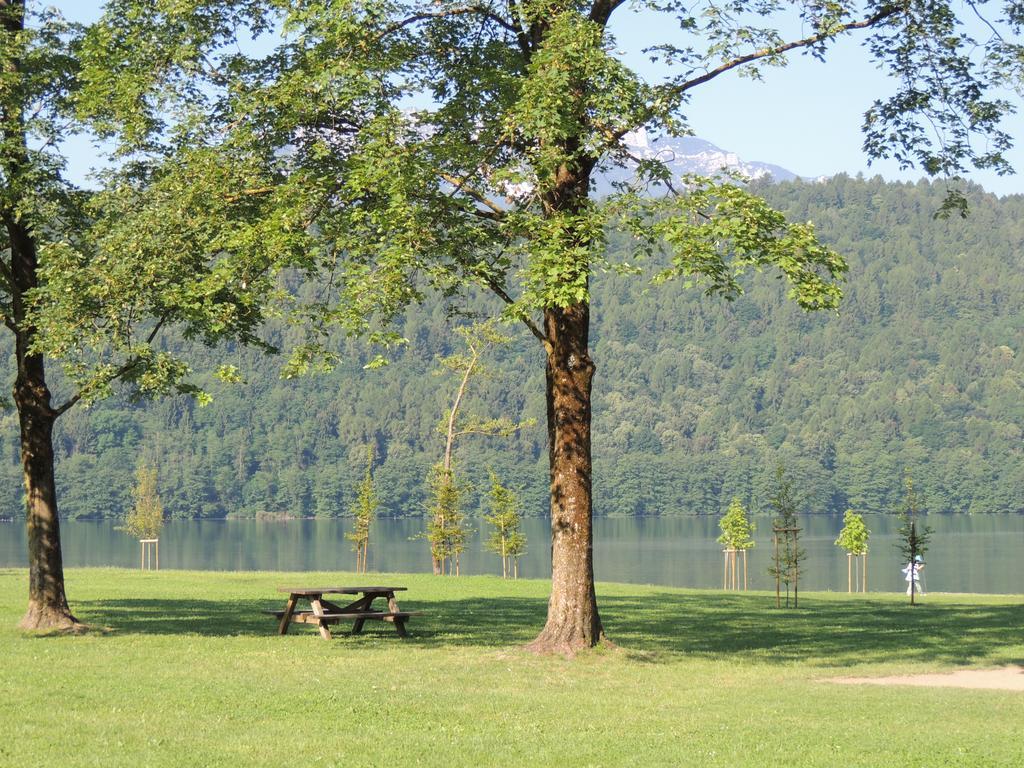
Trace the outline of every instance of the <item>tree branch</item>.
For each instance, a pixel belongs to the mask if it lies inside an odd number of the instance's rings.
[[[519,5],[517,0],[508,0],[509,12],[514,24],[518,45],[526,61],[529,62],[532,56],[533,50],[528,36],[522,24],[522,18],[519,11]]]
[[[103,384],[109,384],[123,377],[139,364],[141,358],[133,354],[129,359],[104,380]],[[83,398],[83,392],[79,391],[60,406],[53,410],[53,417],[57,418],[69,410]],[[159,319],[146,339],[146,345],[150,344],[156,337],[167,319],[166,315]]]
[[[262,195],[271,193],[275,191],[275,187],[262,187],[256,188],[244,189],[235,194],[229,195],[224,198],[226,202],[231,203],[236,202],[244,197]]]
[[[613,12],[627,0],[595,0],[589,15],[590,20],[601,25],[602,27],[606,25]]]
[[[480,192],[466,185],[467,178],[460,180],[449,174],[441,172],[440,177],[455,187],[451,195],[463,190],[471,197],[479,203],[490,209],[498,218],[504,218],[506,211],[493,201]]]
[[[162,327],[165,323],[167,319],[167,315],[162,315],[146,339],[146,345],[150,344],[155,339]]]
[[[674,97],[680,97],[688,91],[740,66],[762,59],[779,55],[798,48],[804,48],[853,30],[868,28],[904,11],[903,6],[891,5],[883,8],[871,16],[860,21],[847,23],[818,34],[770,48],[765,48],[731,60],[699,76],[668,89]],[[643,120],[627,127],[621,128],[611,133],[610,137],[614,143],[621,140],[623,136],[646,122],[652,115],[652,111],[648,110]]]
[[[977,6],[976,3],[971,0],[966,0],[967,4],[978,18],[982,22],[989,28],[995,38],[1001,41],[1005,41],[999,30],[983,15]]]
[[[414,14],[388,26],[377,36],[376,40],[380,40],[387,36],[404,28],[423,21],[461,15],[474,14],[479,14],[518,36],[521,32],[517,25],[504,19],[483,5],[471,5],[429,12],[423,12]]]
[[[762,49],[724,63],[718,67],[702,75],[673,88],[673,91],[680,95],[693,88],[717,77],[722,74],[745,64],[765,58],[779,55],[794,49],[807,47],[831,38],[848,31],[870,27],[904,10],[901,6],[892,5],[883,8],[872,16],[860,21],[847,23],[818,34],[770,48]]]
[[[487,276],[483,276],[489,288],[508,305],[514,305],[515,301],[493,277]],[[520,318],[526,326],[537,339],[543,343],[547,341],[546,336],[530,318],[524,313]]]
[[[82,393],[78,392],[67,401],[57,408],[52,410],[53,418],[58,418],[80,401],[82,397]]]
[[[503,221],[504,217],[493,212],[477,209],[473,209],[470,213],[475,216],[481,218],[491,221],[498,222]]]

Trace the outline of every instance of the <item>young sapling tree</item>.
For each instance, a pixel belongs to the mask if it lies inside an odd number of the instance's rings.
[[[525,534],[522,530],[518,529],[510,534],[506,543],[508,556],[511,561],[512,571],[512,577],[518,580],[519,572],[519,562],[521,557],[526,554],[527,548],[527,539]]]
[[[489,470],[491,485],[489,493],[490,513],[484,515],[484,519],[493,526],[493,530],[485,543],[485,548],[499,556],[501,560],[503,578],[508,578],[511,572],[514,578],[518,578],[518,560],[525,552],[526,538],[521,529],[522,516],[519,499],[515,491],[503,485],[494,470]]]
[[[908,591],[911,606],[916,604],[915,597],[920,590],[919,581],[919,571],[924,565],[924,556],[927,550],[932,532],[932,528],[917,518],[923,512],[910,474],[905,477],[905,492],[904,501],[899,515],[901,524],[897,531],[897,546],[906,565],[904,571],[908,584]]]
[[[364,476],[358,487],[356,499],[351,512],[354,522],[353,531],[344,535],[351,541],[353,550],[356,554],[356,573],[366,573],[368,560],[368,547],[371,527],[379,504],[373,474],[373,466],[375,458],[375,446],[371,443],[367,445],[366,460],[366,466]]]
[[[791,481],[786,475],[784,467],[780,464],[776,469],[775,478],[775,490],[770,503],[776,515],[773,521],[773,537],[774,541],[773,562],[768,572],[776,579],[777,607],[781,607],[780,585],[784,585],[786,607],[790,607],[790,594],[792,589],[793,607],[798,607],[799,579],[806,554],[800,543],[800,529],[797,518],[798,504]]]
[[[846,551],[848,556],[848,592],[853,592],[853,561],[856,557],[861,568],[859,583],[860,591],[867,592],[867,563],[868,543],[870,531],[865,525],[862,515],[849,509],[844,512],[844,526],[834,543]]]
[[[465,516],[459,506],[459,501],[462,496],[454,466],[454,451],[457,439],[470,434],[507,437],[533,422],[517,423],[506,417],[485,419],[473,414],[460,420],[472,380],[489,374],[482,358],[497,346],[508,344],[512,338],[499,333],[494,319],[457,328],[455,332],[463,343],[464,350],[440,359],[441,373],[454,373],[458,381],[449,410],[438,429],[445,438],[443,462],[432,469],[428,478],[432,499],[431,516],[426,537],[431,545],[434,574],[444,573],[445,559],[454,558],[454,573],[459,574],[459,555],[469,532],[461,529]],[[447,570],[452,572],[450,561]]]
[[[132,490],[133,506],[125,516],[123,525],[120,529],[137,539],[159,538],[164,522],[164,508],[157,489],[157,469],[142,465],[136,471],[136,484]]]
[[[136,484],[132,490],[133,506],[125,515],[124,522],[120,529],[139,540],[143,550],[143,564],[147,556],[146,548],[149,542],[159,539],[164,523],[164,509],[157,487],[157,469],[140,464],[136,472]]]
[[[731,502],[725,514],[718,523],[722,533],[716,541],[725,546],[725,572],[724,589],[738,589],[738,584],[736,554],[741,551],[743,555],[744,589],[747,589],[747,574],[746,551],[755,546],[752,535],[756,528],[756,524],[748,518],[747,511],[738,497],[734,497]]]
[[[430,545],[435,575],[460,575],[460,556],[464,549],[469,532],[466,527],[463,503],[467,490],[466,484],[460,481],[450,469],[446,469],[442,463],[438,463],[432,469],[428,478],[429,498],[427,527],[425,535]]]

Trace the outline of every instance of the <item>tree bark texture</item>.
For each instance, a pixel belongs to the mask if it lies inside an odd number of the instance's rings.
[[[20,372],[15,387],[15,400],[19,413],[22,461],[26,501],[29,559],[29,601],[27,610],[19,625],[22,629],[69,629],[78,624],[70,611],[65,592],[57,501],[56,497],[52,435],[55,417],[49,406],[49,394],[45,383],[43,361],[39,355],[27,355],[23,366],[19,350],[19,368],[28,371],[24,378]]]
[[[595,645],[604,638],[596,601],[593,566],[591,424],[591,389],[595,367],[588,350],[589,305],[582,303],[569,308],[552,308],[545,311],[545,332],[548,340],[547,379],[552,535],[552,584],[546,624],[541,633],[528,647],[536,652],[572,654]]]

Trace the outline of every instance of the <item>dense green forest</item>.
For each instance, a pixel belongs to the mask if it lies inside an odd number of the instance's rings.
[[[763,185],[758,191],[794,219],[815,221],[821,236],[849,259],[850,270],[841,314],[806,314],[784,299],[783,285],[766,274],[749,276],[746,295],[730,303],[675,282],[652,288],[644,278],[608,273],[594,279],[592,347],[598,368],[595,380],[595,510],[598,515],[717,514],[737,495],[755,512],[767,509],[776,465],[783,462],[811,512],[893,511],[900,503],[903,472],[911,472],[929,513],[1024,511],[1024,359],[1024,195],[999,199],[973,188],[969,218],[934,219],[947,190],[939,184],[897,184],[837,176],[826,183]],[[400,329],[409,342],[384,369],[363,370],[372,353],[353,341],[338,342],[343,362],[330,374],[285,380],[278,375],[283,361],[241,348],[204,352],[210,368],[228,362],[242,370],[244,384],[210,384],[215,402],[204,407],[185,397],[141,404],[116,399],[63,416],[55,439],[62,514],[79,518],[119,516],[127,509],[137,464],[157,466],[164,505],[172,517],[216,517],[265,513],[332,516],[346,514],[361,474],[368,440],[376,443],[382,513],[422,515],[426,474],[444,448],[437,428],[457,383],[437,372],[437,360],[457,346],[450,309],[439,301],[409,309]],[[472,481],[471,512],[485,491],[488,466],[521,490],[527,514],[545,514],[547,501],[542,352],[533,337],[510,325],[517,337],[490,360],[491,376],[474,382],[466,413],[537,420],[512,438],[464,437],[456,450],[457,467]],[[21,489],[16,415],[8,411],[3,418],[0,517],[19,509]],[[267,331],[269,341],[285,346],[299,341],[300,330],[283,326]],[[480,300],[477,312],[497,311]]]

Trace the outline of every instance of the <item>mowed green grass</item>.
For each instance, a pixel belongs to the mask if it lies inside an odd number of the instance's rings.
[[[1024,766],[1024,694],[999,691],[834,685],[823,678],[987,667],[1024,661],[1024,609],[1020,596],[929,596],[913,610],[897,595],[805,594],[799,611],[773,609],[774,596],[600,583],[599,600],[606,628],[618,649],[584,653],[573,660],[535,656],[520,649],[544,624],[548,584],[543,581],[504,582],[492,577],[443,578],[424,575],[281,574],[80,569],[68,572],[68,591],[76,614],[95,629],[81,636],[29,636],[13,628],[26,605],[27,573],[0,569],[0,766],[431,766]],[[283,638],[260,609],[282,605],[277,585],[311,586],[369,582],[407,586],[401,606],[426,612],[410,621],[411,638],[399,640],[391,627],[371,622],[362,636],[350,636],[344,624],[332,642],[322,642],[313,627],[299,626]]]

